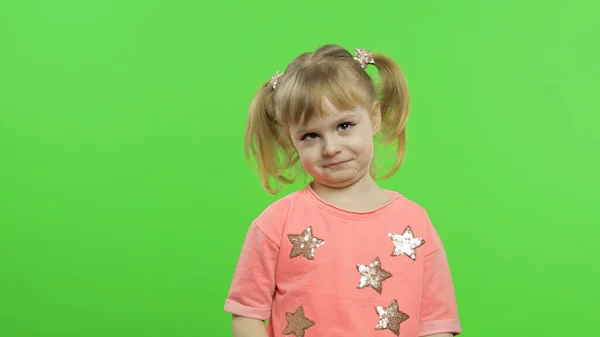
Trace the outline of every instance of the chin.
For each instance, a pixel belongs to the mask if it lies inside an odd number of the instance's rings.
[[[315,179],[319,184],[330,187],[335,188],[342,188],[350,186],[359,180],[361,178],[354,175],[350,175],[348,176],[343,176],[334,178],[336,179],[320,177]]]

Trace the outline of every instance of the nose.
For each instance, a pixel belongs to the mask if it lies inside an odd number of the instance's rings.
[[[324,138],[323,145],[323,156],[330,157],[334,156],[335,155],[340,152],[340,147],[338,143],[333,137],[327,137],[329,138]]]

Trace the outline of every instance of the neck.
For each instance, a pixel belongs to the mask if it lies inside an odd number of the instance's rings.
[[[314,180],[311,185],[314,192],[321,197],[332,197],[338,199],[349,200],[362,198],[382,189],[380,189],[370,176],[360,180],[348,186],[342,187],[333,187],[322,184]]]
[[[358,181],[348,186],[339,188],[327,186],[314,181],[311,184],[311,188],[317,196],[326,202],[345,209],[356,211],[369,211],[378,208],[391,200],[391,196],[376,184],[369,174]]]

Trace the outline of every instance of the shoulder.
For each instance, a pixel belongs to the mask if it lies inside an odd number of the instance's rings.
[[[417,220],[419,219],[422,220],[428,219],[428,216],[426,208],[417,202],[398,192],[391,190],[387,190],[385,191],[391,194],[397,196],[398,200],[397,201],[401,207],[397,207],[397,210],[405,215]]]
[[[292,208],[298,206],[301,202],[300,195],[303,191],[296,191],[280,198],[268,205],[253,221],[254,225],[270,239],[274,242],[279,242],[286,224],[290,215]]]
[[[425,250],[426,255],[427,255],[436,251],[441,247],[441,242],[436,229],[432,222],[428,211],[425,206],[415,201],[410,199],[403,195],[401,195],[400,201],[401,207],[397,208],[397,217],[403,219],[401,224],[405,227],[410,227],[415,236],[422,238],[425,242],[427,247]]]
[[[299,191],[289,194],[284,196],[276,200],[267,206],[253,221],[258,224],[262,224],[266,222],[272,221],[274,217],[280,220],[287,218],[287,217],[292,206],[298,198]]]

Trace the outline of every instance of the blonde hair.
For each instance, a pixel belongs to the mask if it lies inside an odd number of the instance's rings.
[[[292,61],[277,82],[275,90],[269,81],[259,89],[252,101],[249,111],[245,136],[245,155],[249,162],[255,161],[260,177],[262,187],[271,194],[277,194],[283,184],[292,184],[295,180],[297,175],[289,171],[300,161],[287,132],[286,124],[295,123],[303,123],[314,117],[322,117],[328,113],[325,102],[328,101],[340,111],[352,109],[358,106],[371,109],[374,101],[379,100],[381,109],[381,135],[380,142],[385,145],[396,143],[395,161],[384,176],[377,178],[373,169],[371,173],[374,179],[386,179],[393,175],[401,166],[404,156],[406,144],[406,125],[409,114],[409,96],[405,78],[401,69],[392,59],[380,54],[373,54],[374,65],[377,67],[380,81],[377,87],[368,74],[346,49],[336,45],[325,45],[312,52],[302,54]]]

